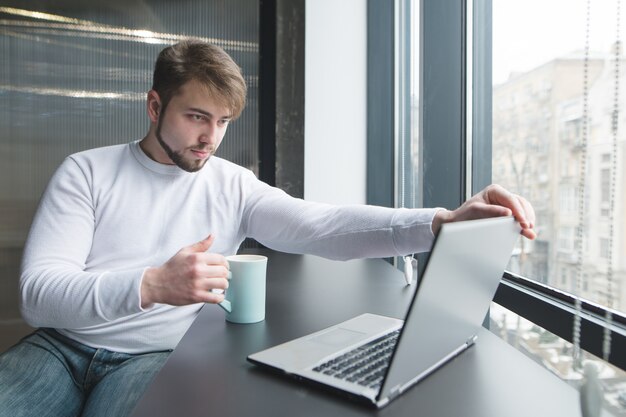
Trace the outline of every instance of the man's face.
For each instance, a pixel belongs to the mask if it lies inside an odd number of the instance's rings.
[[[207,89],[197,82],[192,80],[182,86],[178,93],[169,102],[166,109],[159,114],[156,130],[156,136],[159,143],[171,161],[185,171],[192,172],[200,170],[217,149],[223,138],[231,117],[230,111],[207,94]],[[158,161],[166,163],[170,161]]]

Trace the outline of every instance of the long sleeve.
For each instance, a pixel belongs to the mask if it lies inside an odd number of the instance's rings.
[[[86,262],[91,250],[96,222],[93,198],[88,176],[72,158],[67,158],[53,176],[42,198],[33,222],[22,260],[22,273],[20,278],[21,308],[22,315],[29,324],[36,327],[76,328],[95,325],[135,313],[140,312],[139,289],[143,268],[115,271],[86,270]]]
[[[291,197],[282,191],[258,182],[250,186],[242,223],[246,234],[273,249],[293,253],[307,253],[337,260],[345,260],[357,258],[400,256],[412,253],[428,251],[432,245],[434,238],[431,227],[433,217],[438,209],[393,209],[380,207],[357,205],[335,206],[326,204],[314,203]]]
[[[51,178],[34,219],[24,251],[20,281],[21,312],[31,326],[56,328],[63,334],[90,346],[130,353],[135,353],[174,348],[196,317],[202,305],[174,306],[158,303],[148,309],[141,309],[140,291],[143,272],[149,267],[162,265],[182,248],[213,234],[217,238],[209,251],[227,256],[235,253],[245,237],[252,237],[269,247],[290,253],[308,253],[335,259],[393,256],[428,250],[433,240],[431,225],[434,210],[400,210],[366,206],[335,206],[308,202],[290,197],[282,191],[262,183],[250,171],[213,156],[202,170],[191,174],[173,165],[160,164],[145,156],[137,141],[129,144],[88,150],[68,157]]]

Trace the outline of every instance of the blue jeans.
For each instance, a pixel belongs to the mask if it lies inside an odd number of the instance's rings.
[[[154,377],[168,358],[170,351],[158,352],[135,355],[113,352],[103,349],[95,349],[72,340],[51,329],[39,329],[0,356],[0,417],[44,416],[123,417],[131,413],[135,405]]]

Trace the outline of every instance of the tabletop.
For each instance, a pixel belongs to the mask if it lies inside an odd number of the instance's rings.
[[[373,259],[339,262],[308,255],[292,255],[269,251],[256,250],[269,256],[267,278],[267,308],[265,321],[254,324],[233,324],[225,321],[223,310],[215,305],[205,305],[200,313],[134,410],[133,416],[238,416],[354,416],[377,415],[401,416],[526,417],[530,416],[575,417],[580,415],[577,391],[485,329],[481,329],[476,344],[416,385],[386,407],[379,410],[354,402],[335,393],[272,373],[248,363],[245,358],[250,354],[327,327],[366,312],[403,318],[416,287],[406,285],[403,274],[387,262]]]

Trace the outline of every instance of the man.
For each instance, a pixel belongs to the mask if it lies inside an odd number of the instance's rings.
[[[226,255],[234,254],[247,236],[277,250],[313,254],[338,259],[394,256],[429,250],[442,222],[513,214],[522,225],[524,236],[533,239],[534,212],[528,201],[497,186],[488,187],[454,211],[439,209],[394,209],[366,206],[338,207],[301,201],[257,180],[251,172],[212,155],[220,145],[230,122],[238,117],[244,107],[246,87],[239,68],[221,48],[192,39],[162,50],[156,62],[153,85],[146,98],[150,129],[141,141],[82,152],[68,157],[50,180],[34,219],[24,253],[20,285],[22,314],[29,324],[40,329],[0,357],[0,416],[122,416],[127,415],[205,303],[220,303],[224,296],[211,290],[228,288]]]

